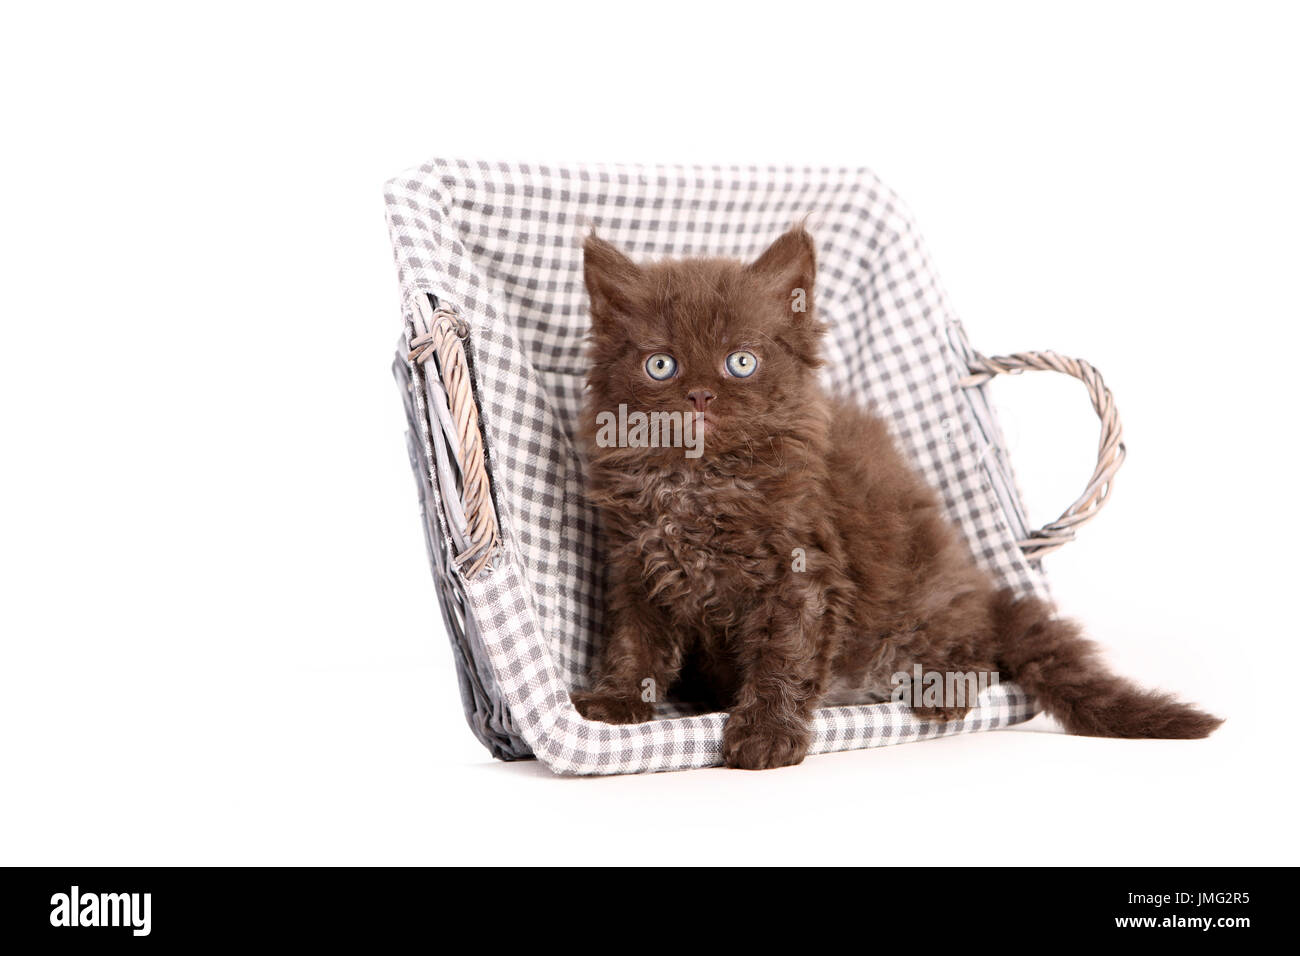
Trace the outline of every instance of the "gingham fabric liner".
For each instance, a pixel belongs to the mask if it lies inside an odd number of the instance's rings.
[[[470,326],[469,353],[505,549],[491,574],[465,583],[501,693],[524,740],[553,769],[580,774],[672,769],[716,763],[723,715],[675,718],[622,728],[584,721],[572,708],[565,689],[584,686],[593,648],[600,638],[603,577],[597,549],[597,519],[584,499],[582,469],[572,436],[582,396],[587,308],[581,268],[581,238],[591,225],[635,258],[708,254],[751,258],[793,222],[806,216],[820,250],[816,308],[832,330],[826,341],[827,385],[875,406],[941,498],[980,562],[1011,587],[1047,596],[1046,580],[1014,543],[1024,532],[1016,509],[1006,508],[1005,450],[998,445],[996,422],[979,421],[959,384],[969,347],[908,215],[894,195],[866,170],[578,166],[433,161],[388,183],[387,208],[408,323],[414,295],[431,294],[456,308]],[[1033,711],[1019,690],[1002,684],[959,728],[923,729],[895,705],[828,708],[818,712],[816,750],[844,749],[1002,725],[1027,718]]]
[[[721,738],[726,715],[718,713],[658,720],[636,725],[611,725],[583,719],[570,704],[564,681],[537,630],[514,564],[509,563],[468,583],[469,602],[483,624],[484,642],[504,696],[535,754],[555,772],[581,774],[612,774],[714,766],[721,762]],[[903,703],[889,703],[856,707],[828,707],[816,711],[810,753],[814,754],[889,745],[1000,727],[1028,719],[1034,712],[1032,701],[1014,683],[992,685],[980,695],[978,706],[961,721],[940,724],[917,721]]]

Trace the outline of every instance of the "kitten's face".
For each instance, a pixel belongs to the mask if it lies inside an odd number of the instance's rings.
[[[618,414],[620,404],[648,415],[667,412],[689,417],[703,440],[703,456],[745,449],[761,455],[771,437],[796,432],[807,419],[809,398],[815,393],[820,327],[811,310],[816,257],[811,237],[800,227],[780,237],[756,262],[749,265],[722,259],[690,259],[638,266],[594,234],[585,244],[585,280],[593,304],[589,411]],[[628,453],[682,457],[682,449],[632,448]]]

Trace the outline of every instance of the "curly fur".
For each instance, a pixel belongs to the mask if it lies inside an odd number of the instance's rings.
[[[1202,737],[1220,721],[1164,695],[1146,692],[1107,672],[1077,629],[1042,601],[1003,592],[973,560],[933,492],[903,459],[881,418],[823,392],[816,373],[823,328],[813,312],[814,244],[798,227],[783,235],[753,264],[713,258],[635,264],[594,234],[585,243],[585,278],[592,305],[591,366],[583,425],[589,463],[589,496],[600,512],[610,573],[608,631],[588,691],[573,695],[577,708],[588,718],[619,724],[649,720],[653,709],[640,693],[647,677],[676,695],[730,711],[723,737],[727,766],[756,769],[799,763],[808,749],[810,714],[821,704],[876,700],[889,695],[890,675],[918,664],[930,672],[996,672],[1021,684],[1073,734],[1129,737]],[[705,423],[703,456],[692,460],[679,448],[599,447],[596,416],[623,403],[640,411],[694,411],[687,394],[703,388],[716,396],[696,419]],[[757,372],[738,379],[726,371],[724,356],[740,347],[758,355]],[[677,360],[677,375],[660,383],[645,373],[647,357],[665,351]],[[948,720],[963,717],[969,706],[914,707],[923,720]],[[806,290],[806,312],[791,310],[794,289]],[[795,549],[803,549],[804,570],[794,568]]]

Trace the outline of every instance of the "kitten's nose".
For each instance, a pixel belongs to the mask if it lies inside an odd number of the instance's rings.
[[[705,389],[691,390],[687,395],[688,400],[692,402],[698,412],[704,412],[707,406],[716,396],[712,391]]]

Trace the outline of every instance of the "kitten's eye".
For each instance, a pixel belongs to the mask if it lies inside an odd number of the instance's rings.
[[[677,362],[672,356],[665,353],[655,353],[649,357],[645,365],[647,373],[651,378],[660,381],[671,378],[675,374],[677,367]]]
[[[738,350],[728,355],[726,359],[726,368],[731,375],[740,378],[748,377],[753,374],[757,367],[758,362],[757,358],[752,352],[745,350]]]

